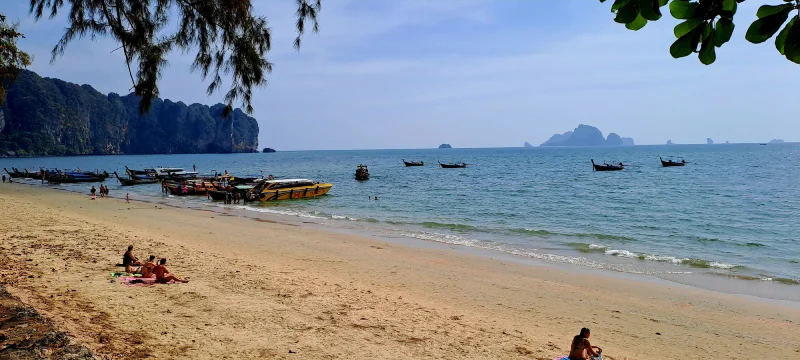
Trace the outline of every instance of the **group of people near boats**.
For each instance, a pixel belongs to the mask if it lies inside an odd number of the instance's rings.
[[[142,262],[133,254],[133,245],[129,245],[128,249],[123,256],[123,264],[127,273],[138,274],[145,278],[155,278],[157,283],[161,283],[165,284],[171,281],[186,283],[189,280],[181,279],[172,273],[166,268],[167,258],[162,258],[156,262],[156,255],[150,255],[147,261]]]
[[[108,197],[110,197],[108,187],[101,184],[100,186],[99,184],[99,193],[101,198]],[[92,186],[90,190],[91,196],[93,200],[96,198],[96,194],[98,191],[98,189],[93,186]]]

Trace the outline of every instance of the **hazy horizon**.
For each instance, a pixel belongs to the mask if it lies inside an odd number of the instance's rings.
[[[791,90],[799,78],[796,66],[777,53],[771,40],[757,46],[746,42],[743,37],[758,4],[740,3],[733,40],[717,51],[718,61],[710,66],[701,65],[696,57],[675,60],[668,54],[676,21],[669,16],[634,33],[615,23],[608,4],[564,0],[557,2],[494,2],[490,0],[374,2],[362,0],[323,1],[319,34],[306,34],[300,53],[291,48],[294,34],[294,1],[253,1],[257,14],[266,15],[273,31],[273,49],[267,57],[275,66],[267,87],[257,89],[254,95],[255,117],[260,124],[259,146],[285,150],[401,149],[434,148],[445,142],[457,148],[520,147],[526,141],[537,147],[552,135],[572,130],[580,123],[595,126],[606,135],[612,132],[635,139],[637,145],[661,145],[670,140],[677,144],[703,144],[708,137],[719,143],[765,143],[777,137],[792,142],[800,126],[785,114],[792,114]],[[28,3],[18,2],[3,9],[10,22],[19,21],[24,38],[18,46],[35,57],[30,69],[44,76],[90,85],[101,92],[129,93],[131,84],[124,61],[114,42],[106,38],[77,40],[67,47],[66,55],[49,64],[50,50],[62,35],[66,22],[64,12],[55,19],[36,22],[28,14]],[[221,102],[226,87],[209,97],[204,93],[208,82],[188,70],[193,56],[175,52],[160,82],[160,96],[177,102],[211,104]]]

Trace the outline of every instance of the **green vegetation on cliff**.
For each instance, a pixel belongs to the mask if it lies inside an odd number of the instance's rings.
[[[132,94],[123,96],[113,93],[105,95],[86,85],[73,84],[57,79],[43,78],[30,71],[23,71],[8,89],[6,101],[0,108],[0,155],[12,151],[21,156],[49,155],[128,154],[213,153],[256,152],[259,128],[256,120],[237,109],[226,117],[221,117],[226,105],[218,104],[210,107],[199,104],[187,105],[183,103],[155,98],[149,111],[143,114],[139,112],[139,97]]]

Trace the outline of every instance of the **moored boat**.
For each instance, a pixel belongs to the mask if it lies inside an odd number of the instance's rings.
[[[325,195],[332,187],[332,184],[316,182],[308,179],[283,179],[281,180],[266,180],[262,181],[247,193],[246,201],[270,201],[294,199],[309,198]]]
[[[158,179],[155,169],[147,169],[137,170],[131,169],[125,166],[126,172],[129,177],[134,180],[145,179]]]
[[[120,177],[115,170],[113,173],[118,180],[122,186],[129,186],[141,184],[150,184],[159,182],[159,180],[155,178],[136,178],[138,179]]]
[[[221,186],[212,181],[196,179],[186,179],[179,182],[173,181],[169,181],[165,182],[165,186],[170,194],[178,196],[193,195],[205,195],[207,192],[221,189]]]
[[[623,170],[624,166],[622,162],[618,164],[614,165],[615,164],[609,164],[603,163],[605,164],[599,165],[594,163],[593,159],[592,158],[591,162],[593,166],[593,170],[596,171],[616,171]]]
[[[670,159],[668,161],[664,161],[660,156],[659,158],[663,167],[670,167],[685,166],[686,162],[685,160],[681,160],[680,162],[676,162]]]
[[[424,166],[424,162],[422,161],[405,161],[403,158],[403,163],[404,163],[406,167],[419,166]]]
[[[368,168],[366,165],[360,164],[357,168],[355,174],[355,179],[358,180],[365,180],[369,179],[370,174],[369,173]]]
[[[170,168],[161,167],[153,169],[155,174],[158,179],[180,180],[187,179],[192,179],[198,177],[198,172],[194,171],[186,171],[182,168]]]
[[[444,168],[464,168],[468,165],[467,164],[463,162],[459,163],[444,163],[438,162],[441,167]]]
[[[64,171],[57,173],[50,173],[46,174],[45,179],[50,183],[71,183],[94,182],[102,182],[106,180],[108,176],[105,172],[101,174],[96,174],[89,172],[74,172]]]

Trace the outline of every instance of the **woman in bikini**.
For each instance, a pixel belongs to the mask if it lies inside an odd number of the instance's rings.
[[[602,349],[596,346],[591,345],[588,339],[590,336],[590,330],[587,328],[582,328],[579,335],[575,336],[570,347],[570,353],[568,358],[571,360],[583,360],[592,359],[603,360],[601,355]],[[597,352],[593,350],[597,348]]]

